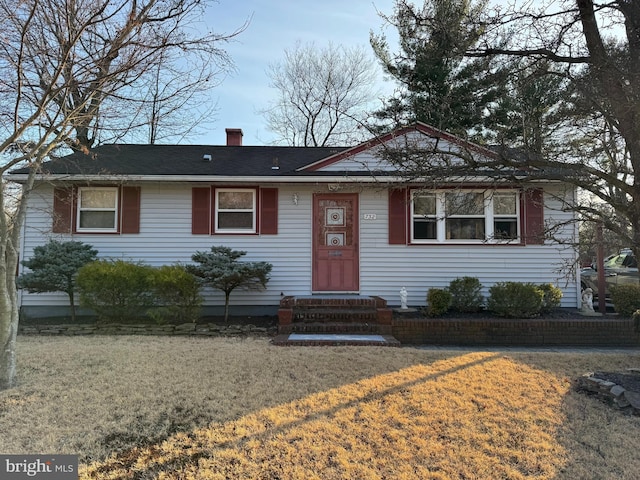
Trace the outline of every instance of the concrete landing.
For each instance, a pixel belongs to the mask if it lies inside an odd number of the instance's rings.
[[[271,343],[278,346],[341,346],[345,345],[354,346],[390,346],[399,347],[400,343],[397,339],[389,335],[344,334],[328,334],[324,333],[314,334],[305,334],[294,333],[290,334],[285,334],[276,336]]]

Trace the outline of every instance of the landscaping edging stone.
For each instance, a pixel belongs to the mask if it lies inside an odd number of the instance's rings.
[[[607,379],[608,375],[598,372],[590,372],[577,379],[577,389],[584,392],[595,395],[601,400],[627,413],[631,413],[635,415],[640,415],[640,392],[629,390],[623,386]],[[633,369],[636,375],[640,375],[636,369]]]
[[[203,324],[185,323],[187,324],[169,325],[137,324],[77,324],[39,325],[25,325],[19,327],[19,333],[26,335],[65,335],[69,336],[78,335],[163,335],[170,336],[174,335],[183,336],[244,336],[248,335],[259,336],[270,336],[276,333],[277,327],[262,327],[251,324],[241,325],[231,324],[227,325],[215,324]]]

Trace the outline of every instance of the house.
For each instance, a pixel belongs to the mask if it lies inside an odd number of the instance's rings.
[[[241,129],[227,129],[227,145],[103,145],[88,154],[77,153],[45,163],[29,199],[20,257],[29,259],[35,247],[51,239],[81,241],[93,245],[102,257],[138,260],[154,265],[190,262],[193,252],[209,250],[212,245],[224,245],[247,252],[246,259],[273,263],[272,277],[265,291],[239,291],[232,293],[232,314],[274,314],[282,297],[332,293],[380,296],[392,306],[400,304],[399,291],[406,287],[409,306],[425,306],[428,288],[445,288],[455,277],[476,276],[486,289],[499,281],[551,282],[563,289],[562,307],[578,307],[580,282],[575,270],[562,268],[576,263],[576,252],[555,239],[572,239],[576,233],[572,213],[562,206],[575,198],[575,190],[560,183],[522,179],[516,183],[478,173],[471,178],[456,178],[425,189],[425,182],[406,180],[380,153],[381,148],[411,139],[472,153],[480,158],[494,155],[491,151],[420,123],[353,147],[309,147],[243,146]],[[22,291],[20,300],[23,315],[34,317],[66,312],[68,299],[62,294],[30,294]],[[205,313],[217,313],[224,303],[219,291],[205,292]],[[567,225],[555,231],[553,240],[543,238],[543,225],[553,224]],[[16,170],[10,175],[17,183],[26,180],[26,170]]]

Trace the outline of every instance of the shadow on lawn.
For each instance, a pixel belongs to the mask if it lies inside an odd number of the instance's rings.
[[[552,375],[512,361],[497,354],[484,352],[461,355],[427,365],[416,365],[311,395],[303,399],[263,410],[226,423],[215,423],[188,433],[177,434],[160,444],[132,449],[104,461],[81,468],[81,478],[149,478],[164,473],[169,478],[399,478],[551,478],[565,453],[553,436],[562,421],[559,406],[569,387]]]

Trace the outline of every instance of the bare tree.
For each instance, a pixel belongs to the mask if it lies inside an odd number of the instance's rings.
[[[270,65],[267,73],[271,81],[271,86],[279,92],[277,98],[269,108],[263,111],[269,129],[277,134],[278,141],[294,146],[324,146],[345,144],[362,139],[363,135],[360,131],[366,109],[374,96],[372,89],[375,79],[374,63],[363,48],[337,47],[331,44],[319,50],[313,42],[303,45],[298,42],[292,50],[285,50],[283,61]]]
[[[466,47],[464,54],[467,58],[524,59],[529,67],[535,64],[537,78],[558,78],[567,93],[557,116],[544,118],[546,130],[553,133],[553,148],[538,148],[539,154],[524,156],[504,148],[500,155],[478,165],[477,156],[471,155],[461,159],[448,174],[453,176],[479,168],[496,172],[527,173],[527,177],[562,181],[589,193],[589,201],[567,205],[584,219],[602,222],[606,229],[616,233],[625,244],[633,249],[636,256],[640,255],[640,131],[640,2],[625,0],[598,3],[591,0],[565,0],[553,2],[515,2],[485,13],[477,19],[480,35],[475,43]],[[422,172],[413,171],[413,176],[429,177],[443,173],[436,161],[435,167],[421,163]],[[418,24],[427,22],[417,19]]]
[[[535,9],[513,9],[501,12],[486,20],[491,26],[483,42],[466,53],[473,56],[514,56],[547,61],[551,66],[548,73],[568,80],[574,90],[566,120],[572,120],[563,131],[564,147],[557,149],[553,156],[539,159],[538,172],[565,172],[564,178],[590,194],[590,201],[574,206],[583,218],[601,222],[634,250],[635,255],[640,255],[640,181],[637,176],[640,169],[640,5],[637,1],[617,0],[600,4],[591,0],[566,0]],[[509,43],[498,43],[498,38],[510,38]],[[510,37],[505,37],[506,32],[515,33]],[[578,172],[572,175],[565,175],[569,171]]]
[[[18,166],[27,166],[30,173],[23,186],[20,200],[9,199],[4,188],[0,192],[0,270],[0,389],[12,387],[15,377],[15,344],[18,325],[18,307],[15,278],[20,230],[24,218],[27,199],[43,160],[61,147],[87,150],[103,136],[116,137],[127,129],[137,127],[126,121],[131,117],[129,108],[123,108],[123,103],[132,108],[145,100],[135,92],[144,87],[159,65],[171,65],[176,51],[198,55],[212,64],[226,66],[229,61],[220,45],[228,36],[213,34],[198,35],[184,27],[201,13],[207,2],[199,0],[0,0],[0,138],[0,155],[4,161],[0,167],[1,175]]]

